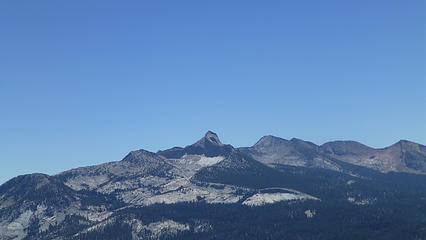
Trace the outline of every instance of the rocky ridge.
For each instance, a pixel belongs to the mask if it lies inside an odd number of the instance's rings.
[[[200,202],[210,204],[239,204],[247,206],[260,206],[285,201],[321,201],[320,197],[293,188],[276,188],[272,191],[264,186],[268,179],[280,179],[283,175],[280,168],[286,166],[328,170],[358,176],[350,166],[357,166],[385,173],[390,172],[400,172],[426,174],[426,147],[409,141],[401,141],[389,147],[381,149],[374,149],[353,141],[340,141],[330,142],[319,146],[313,143],[297,139],[287,140],[272,136],[262,137],[253,147],[237,148],[222,143],[216,134],[210,131],[197,142],[184,148],[178,147],[154,153],[144,150],[132,151],[120,161],[74,169],[52,176],[41,174],[34,174],[19,176],[0,186],[0,239],[23,239],[27,238],[40,239],[60,239],[68,230],[69,222],[75,222],[81,229],[71,235],[77,238],[82,234],[86,234],[116,223],[118,214],[125,209],[143,207],[159,204],[193,203]],[[146,224],[137,218],[126,218],[126,222],[131,228],[134,236],[150,235],[154,239],[170,233],[174,234],[192,229],[211,229],[208,223],[177,222],[169,219]],[[346,201],[360,205],[374,203],[374,197],[356,198],[350,194]],[[263,183],[258,185],[244,184],[255,179]],[[348,186],[357,181],[350,179]]]

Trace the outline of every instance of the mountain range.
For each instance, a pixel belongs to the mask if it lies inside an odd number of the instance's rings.
[[[0,239],[202,239],[426,239],[426,146],[403,140],[385,148],[375,149],[353,141],[332,141],[319,146],[313,143],[295,138],[288,140],[272,136],[263,136],[254,146],[237,148],[227,144],[223,144],[215,133],[209,131],[198,142],[184,147],[176,147],[154,153],[144,150],[132,151],[120,161],[73,169],[51,176],[39,173],[18,176],[0,185]]]

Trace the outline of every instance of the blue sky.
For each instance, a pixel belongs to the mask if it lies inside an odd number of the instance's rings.
[[[262,136],[271,134],[285,138],[297,137],[319,144],[332,140],[352,139],[374,147],[386,147],[402,138],[426,144],[426,8],[424,0],[402,1],[387,0],[379,1],[246,1],[27,1],[5,0],[0,3],[0,183],[20,174],[39,172],[52,174],[71,168],[119,160],[129,151],[142,148],[152,151],[190,144],[200,138],[208,129],[217,132],[222,141],[237,146],[251,146]]]

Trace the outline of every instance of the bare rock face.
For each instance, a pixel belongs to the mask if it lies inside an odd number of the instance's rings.
[[[184,148],[176,147],[168,150],[160,151],[156,154],[163,156],[167,158],[180,158],[185,155],[203,155],[203,154],[207,157],[223,156],[228,154],[232,151],[233,147],[230,145],[226,145],[222,144],[218,137],[214,132],[208,131],[205,136],[195,143]]]
[[[196,146],[205,147],[209,144],[218,145],[218,146],[222,146],[225,144],[222,144],[217,135],[217,134],[211,131],[208,131],[203,138],[198,141],[193,145]]]
[[[369,168],[383,172],[396,172],[419,173],[426,173],[426,147],[422,145],[404,140],[402,140],[386,148],[378,149],[371,148],[354,141],[336,141],[327,143],[321,146],[322,153],[339,160],[353,164]]]
[[[152,174],[153,175],[164,175],[172,166],[166,162],[164,158],[153,153],[143,150],[131,151],[122,161],[120,161],[107,163],[94,166],[85,167],[74,169],[58,174],[57,177],[62,178],[65,184],[75,190],[92,190],[96,189],[103,184],[106,184],[107,182],[114,181],[122,177],[134,177]]]
[[[256,144],[251,147],[246,147],[240,148],[240,151],[269,166],[284,165],[321,168],[339,171],[344,171],[342,164],[339,161],[348,163],[359,166],[365,167],[382,172],[400,172],[426,174],[426,147],[422,145],[408,141],[402,140],[397,143],[382,149],[375,149],[354,141],[337,141],[329,142],[319,146],[309,142],[294,138],[290,140],[283,139],[272,136],[264,136]]]
[[[38,173],[19,176],[12,179],[0,186],[0,239],[60,239],[65,233],[71,239],[77,239],[94,231],[125,223],[133,236],[145,239],[157,239],[168,234],[176,234],[197,229],[211,229],[210,225],[198,219],[194,219],[195,225],[166,219],[146,224],[136,217],[122,212],[128,209],[135,209],[162,204],[192,203],[215,204],[237,204],[255,207],[278,202],[295,201],[322,201],[311,188],[303,183],[305,175],[299,176],[298,171],[286,172],[279,167],[292,166],[306,173],[313,169],[326,170],[335,174],[346,173],[344,187],[354,188],[358,181],[351,178],[357,175],[347,171],[347,165],[358,166],[384,172],[426,173],[426,147],[409,141],[401,141],[389,147],[381,149],[374,149],[353,141],[335,141],[319,146],[307,141],[296,139],[287,140],[272,136],[262,137],[254,146],[235,149],[231,145],[223,144],[215,133],[209,131],[198,141],[183,148],[177,147],[155,153],[144,150],[132,151],[120,161],[68,170],[53,176]],[[345,200],[357,205],[374,204],[376,200],[369,196],[354,194],[345,196]],[[273,184],[285,185],[286,181],[293,187],[278,188]],[[326,189],[333,185],[334,178],[327,180]],[[309,212],[305,216],[313,217],[315,213]],[[304,186],[303,190],[296,190],[299,186]],[[346,179],[350,175],[350,181]]]
[[[341,167],[327,156],[322,154],[319,150],[319,146],[309,142],[294,138],[290,140],[288,140],[272,136],[264,136],[254,146],[246,148],[240,148],[240,151],[249,155],[255,159],[269,166],[273,167],[277,165],[304,166],[302,167],[316,167],[334,170],[339,170]]]
[[[36,174],[21,175],[12,179],[0,186],[0,209],[6,208],[4,206],[18,205],[22,203],[28,203],[29,198],[32,202],[41,202],[48,203],[60,206],[68,204],[76,199],[73,190],[63,184],[65,183],[54,177],[43,174],[36,173]]]
[[[50,226],[57,226],[63,223],[65,217],[80,208],[80,200],[84,197],[63,184],[63,182],[54,177],[39,173],[19,176],[12,179],[0,186],[0,239],[23,239],[29,235],[33,234],[30,229],[36,227],[39,232],[44,232],[48,230]]]
[[[412,169],[416,171],[425,173],[426,171],[426,146],[411,142],[407,141],[401,141],[397,143],[400,145],[401,151],[401,157],[405,166],[409,169]]]

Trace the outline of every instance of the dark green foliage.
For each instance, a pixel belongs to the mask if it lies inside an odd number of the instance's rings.
[[[378,206],[357,206],[348,203],[344,204],[340,203],[312,201],[298,202],[286,202],[260,207],[249,207],[238,204],[210,204],[196,203],[190,204],[186,203],[170,205],[154,205],[149,207],[125,209],[117,214],[117,221],[112,225],[86,235],[84,239],[130,239],[130,226],[122,223],[127,219],[132,218],[139,219],[146,224],[167,219],[190,224],[191,231],[181,232],[177,235],[165,236],[161,239],[274,239],[357,239],[381,239],[385,240],[400,239],[425,239],[426,209],[418,200],[404,199],[405,203],[399,204],[391,202]],[[193,230],[197,219],[209,224],[212,228],[207,231],[195,233]],[[313,218],[307,218],[304,212],[308,209],[314,210],[316,214]],[[110,236],[121,236],[121,238],[114,238]],[[421,211],[416,214],[412,211]]]
[[[219,183],[236,185],[255,188],[278,187],[283,186],[282,182],[284,175],[278,170],[268,167],[246,155],[238,153],[234,153],[222,162],[216,165],[206,167],[200,170],[194,175],[193,180],[203,182]]]
[[[195,184],[221,189],[224,183],[252,188],[252,191],[240,190],[246,195],[237,204],[207,204],[202,202],[174,204],[170,205],[160,204],[144,207],[121,208],[126,205],[113,196],[90,191],[75,191],[64,185],[60,178],[38,174],[18,177],[0,186],[0,195],[8,195],[21,196],[18,202],[28,199],[34,212],[38,203],[57,206],[69,204],[74,198],[78,198],[82,208],[104,205],[110,210],[116,210],[112,216],[107,220],[108,224],[76,236],[74,235],[96,224],[80,216],[67,216],[64,222],[57,226],[52,226],[45,232],[38,232],[38,221],[32,221],[28,231],[28,239],[51,239],[55,236],[64,236],[66,240],[106,239],[132,239],[132,221],[137,218],[145,225],[159,221],[170,220],[190,225],[190,231],[162,235],[160,239],[166,240],[217,239],[288,239],[292,240],[307,239],[323,240],[334,239],[372,239],[376,240],[409,239],[426,239],[426,176],[422,175],[395,173],[386,174],[335,160],[344,169],[344,173],[323,169],[278,165],[274,168],[270,168],[248,156],[232,151],[228,157],[218,164],[201,169],[192,179]],[[257,207],[250,207],[240,204],[254,193],[288,192],[279,188],[291,188],[314,196],[322,200],[288,201]],[[0,215],[16,218],[19,212],[2,208]],[[143,239],[150,239],[151,232],[143,230],[137,235]],[[349,197],[360,200],[368,200],[368,204],[350,202]],[[309,209],[316,213],[312,218],[308,218],[304,212]],[[113,179],[118,181],[137,176],[136,175]],[[196,231],[202,223],[203,231]]]
[[[404,153],[404,160],[406,164],[406,166],[415,170],[426,171],[426,160],[425,156],[417,152],[412,152],[408,151]]]
[[[23,202],[31,202],[36,205],[39,203],[43,203],[60,207],[65,206],[75,199],[75,191],[64,185],[62,181],[54,177],[42,174],[32,174],[28,175],[24,175],[13,178],[4,184],[0,186],[0,193],[4,198],[9,197],[14,197],[16,206],[17,205]]]
[[[77,237],[70,239],[87,240],[132,240],[132,233],[131,226],[125,223],[115,223],[117,224],[108,225],[100,228],[95,231],[81,234]]]
[[[259,189],[265,187],[280,187],[293,188],[319,197],[321,201],[308,200],[283,202],[259,207],[250,207],[240,204],[225,204],[183,203],[170,205],[160,204],[138,208],[126,208],[113,215],[115,222],[108,226],[75,239],[130,239],[131,226],[123,224],[132,219],[140,219],[146,226],[150,223],[169,219],[190,225],[190,231],[180,232],[176,235],[163,235],[161,239],[167,240],[216,239],[295,239],[313,239],[317,240],[338,239],[356,240],[361,239],[397,240],[404,239],[426,239],[426,194],[422,188],[424,183],[419,183],[420,188],[414,188],[414,182],[424,180],[424,176],[405,174],[384,174],[366,171],[363,174],[369,177],[363,179],[328,170],[285,166],[278,166],[280,171],[249,163],[250,171],[229,171],[222,168],[207,168],[206,175],[197,175],[198,180],[206,180],[219,183],[225,183],[258,188],[261,192],[286,191],[277,189],[261,190]],[[372,199],[368,205],[358,205],[348,202],[348,196],[352,196],[362,199]],[[209,227],[202,231],[195,232],[195,227],[201,222],[206,223]],[[308,218],[304,212],[309,209],[315,212],[314,218]],[[197,184],[213,186],[214,184],[199,182]],[[121,238],[114,238],[110,236],[121,236]],[[142,232],[148,236],[150,232]]]

